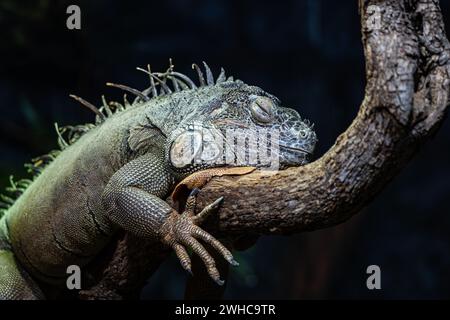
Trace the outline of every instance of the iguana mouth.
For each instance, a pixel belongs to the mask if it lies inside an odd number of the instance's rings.
[[[309,154],[309,155],[313,153],[307,150],[302,148],[297,148],[284,145],[279,145],[281,149],[282,148],[287,149],[291,151],[297,152],[301,152]]]

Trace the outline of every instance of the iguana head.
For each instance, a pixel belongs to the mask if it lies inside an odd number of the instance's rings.
[[[176,174],[185,175],[205,168],[221,166],[244,166],[267,167],[277,169],[306,164],[313,151],[317,140],[316,135],[308,121],[302,119],[297,111],[283,106],[279,99],[258,87],[248,85],[239,80],[226,79],[223,70],[218,79],[214,80],[210,71],[206,65],[206,82],[203,74],[198,67],[194,65],[199,75],[200,86],[196,85],[184,75],[167,73],[164,80],[184,81],[189,88],[171,93],[160,100],[159,107],[149,107],[150,118],[157,121],[157,125],[167,137],[165,149],[166,158]]]

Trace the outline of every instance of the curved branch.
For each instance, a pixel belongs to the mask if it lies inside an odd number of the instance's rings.
[[[285,234],[329,227],[349,219],[377,195],[437,129],[443,120],[449,103],[450,83],[450,45],[445,35],[442,18],[437,0],[391,0],[379,1],[359,0],[367,82],[364,100],[357,116],[349,128],[338,137],[333,147],[318,160],[306,166],[292,168],[274,173],[255,172],[245,176],[215,178],[204,188],[199,197],[200,206],[224,195],[225,200],[218,219],[209,223],[209,229],[223,236],[237,236],[251,233],[264,234]],[[156,267],[162,259],[149,258],[142,242],[128,235],[115,245],[115,252],[101,276],[101,280],[91,289],[82,292],[84,298],[113,297],[128,297],[132,291],[140,287],[150,272],[142,271],[151,263]],[[126,248],[136,248],[133,256],[125,255]],[[142,277],[132,276],[137,270],[142,273]],[[118,265],[123,266],[117,270],[113,268]],[[139,268],[134,267],[139,260]]]
[[[200,196],[202,203],[207,203],[222,195],[225,199],[220,215],[219,230],[226,234],[255,232],[264,234],[287,233],[324,228],[345,221],[367,204],[398,172],[441,123],[448,105],[450,89],[450,46],[445,34],[437,1],[418,1],[413,5],[408,1],[360,1],[361,19],[366,62],[367,85],[365,97],[358,114],[351,125],[337,140],[333,147],[318,160],[306,166],[289,169],[272,174],[257,172],[241,177],[226,177],[216,178],[206,186]]]

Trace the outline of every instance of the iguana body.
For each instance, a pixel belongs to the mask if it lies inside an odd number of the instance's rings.
[[[41,299],[46,297],[35,282],[57,287],[65,285],[68,265],[86,266],[105,246],[118,229],[123,229],[143,238],[160,241],[174,249],[185,270],[190,270],[191,262],[186,250],[190,248],[201,257],[211,278],[218,283],[222,283],[214,261],[198,240],[204,241],[220,252],[230,263],[235,264],[232,254],[216,240],[198,226],[207,215],[219,206],[221,198],[194,216],[195,193],[188,198],[185,213],[179,214],[164,201],[178,181],[199,170],[219,165],[211,163],[188,163],[184,166],[174,165],[177,149],[189,147],[184,140],[179,139],[180,133],[191,128],[194,123],[201,123],[220,131],[243,126],[251,129],[272,126],[281,129],[280,144],[289,148],[279,154],[281,165],[303,164],[306,160],[306,154],[312,152],[316,138],[309,125],[303,122],[295,111],[280,107],[277,99],[258,88],[246,85],[240,81],[226,80],[223,73],[214,82],[208,67],[206,81],[198,67],[200,87],[196,87],[190,79],[169,69],[166,73],[150,73],[151,87],[142,92],[132,105],[119,105],[114,115],[107,105],[96,111],[98,123],[79,137],[74,137],[70,146],[60,138],[63,149],[43,170],[17,199],[0,220],[0,299]],[[170,80],[174,84],[171,91],[167,85]],[[158,95],[157,84],[161,87]]]

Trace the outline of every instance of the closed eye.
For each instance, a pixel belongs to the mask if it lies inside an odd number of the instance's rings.
[[[262,123],[267,123],[271,121],[273,117],[273,110],[274,104],[272,100],[270,98],[266,97],[259,96],[252,101],[250,105],[251,114],[256,121]]]

